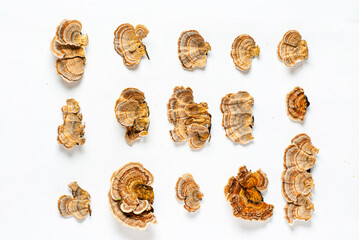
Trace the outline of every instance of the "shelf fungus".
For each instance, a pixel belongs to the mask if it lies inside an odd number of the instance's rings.
[[[236,67],[241,70],[246,70],[250,69],[252,60],[255,56],[258,56],[260,52],[260,48],[259,47],[254,44],[256,44],[252,37],[248,35],[244,34],[242,34],[236,38],[232,44],[231,52],[231,56]]]
[[[156,223],[156,219],[152,205],[154,200],[154,194],[153,189],[151,186],[153,182],[153,175],[139,163],[130,162],[112,174],[111,179],[111,188],[108,195],[109,198],[110,210],[115,219],[126,226],[136,229],[145,230],[150,223]]]
[[[287,94],[286,99],[286,108],[287,114],[290,119],[294,121],[303,121],[305,117],[307,109],[308,108],[310,104],[307,97],[304,93],[303,89],[299,87],[295,87],[292,91]]]
[[[82,123],[82,115],[83,114],[79,113],[80,109],[78,102],[74,99],[67,99],[67,104],[62,107],[63,117],[64,123],[58,127],[58,143],[64,145],[68,150],[76,145],[82,145],[85,143],[84,132],[85,127]]]
[[[58,201],[58,209],[60,213],[61,216],[65,217],[69,217],[73,216],[79,220],[83,220],[87,215],[88,213],[91,217],[90,198],[91,198],[89,193],[81,188],[77,183],[78,182],[73,182],[68,185],[72,192],[72,196],[68,195],[64,195],[59,198]]]
[[[270,204],[265,203],[261,193],[261,191],[265,191],[268,185],[268,180],[265,173],[260,169],[253,173],[247,170],[246,165],[239,168],[237,176],[230,178],[224,190],[225,196],[227,200],[230,204],[233,210],[233,215],[238,218],[241,218],[245,220],[253,220],[264,221],[271,217],[273,213],[274,206]]]
[[[204,38],[195,30],[189,30],[181,33],[178,42],[178,53],[179,59],[184,69],[192,70],[198,67],[205,67],[207,59],[207,55],[211,48],[210,44],[204,40]]]
[[[184,208],[189,212],[193,212],[197,211],[200,207],[200,202],[202,199],[203,195],[200,191],[200,189],[199,185],[195,182],[193,177],[192,175],[187,173],[187,174],[182,175],[178,180],[176,184],[176,197],[179,201],[183,201],[185,203]]]
[[[297,61],[302,61],[308,59],[308,51],[307,42],[304,40],[302,40],[302,36],[297,31],[293,30],[288,30],[284,35],[278,46],[277,53],[279,58],[287,67],[291,67],[294,66]]]
[[[182,87],[175,87],[174,92],[167,105],[168,109],[168,118],[170,122],[174,125],[174,129],[170,131],[171,138],[175,142],[182,142],[188,139],[189,146],[193,149],[198,149],[203,147],[206,142],[210,140],[211,120],[211,116],[208,112],[208,108],[207,103],[200,103],[198,104],[194,102],[193,93],[191,88],[186,88]]]
[[[252,115],[252,108],[254,101],[253,97],[247,92],[243,91],[240,91],[236,93],[231,93],[222,98],[220,108],[223,114],[222,125],[225,128],[226,136],[234,142],[237,143],[245,144],[254,139],[252,135],[252,128],[254,124],[254,118]]]
[[[55,66],[58,74],[67,82],[72,82],[77,81],[81,79],[84,73],[84,66],[86,62],[84,47],[86,47],[88,43],[88,36],[81,33],[82,27],[81,23],[77,20],[68,20],[64,19],[57,28],[55,37],[51,40],[51,51],[57,58]]]
[[[119,98],[116,102],[115,108],[115,112],[117,120],[121,125],[127,128],[125,136],[126,142],[131,145],[136,139],[140,138],[140,136],[145,136],[148,134],[149,122],[149,109],[145,100],[144,93],[139,90],[135,88],[126,88],[121,94]]]
[[[140,24],[135,27],[128,23],[120,25],[115,31],[114,34],[115,35],[114,40],[114,47],[116,51],[119,55],[123,57],[123,61],[126,66],[130,68],[136,67],[139,63],[142,57],[142,56],[146,55],[148,59],[150,59],[147,52],[146,47],[142,41],[148,35],[149,31],[145,26]]]
[[[315,156],[320,151],[312,145],[311,140],[307,134],[300,134],[292,139],[291,144],[285,151],[284,156],[284,167],[285,169],[282,175],[282,193],[287,203],[284,209],[285,211],[285,218],[290,225],[296,220],[303,220],[308,221],[311,217],[311,212],[314,211],[314,205],[310,199],[312,189],[314,189],[314,182],[310,170],[316,162]]]

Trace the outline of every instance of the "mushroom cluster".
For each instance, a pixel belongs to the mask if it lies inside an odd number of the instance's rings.
[[[208,108],[207,103],[200,103],[198,104],[194,102],[193,93],[191,88],[186,88],[182,87],[175,87],[174,92],[168,103],[168,118],[170,122],[174,125],[174,129],[170,131],[170,135],[174,142],[183,142],[189,138],[188,142],[189,146],[193,149],[198,149],[203,147],[207,140],[209,141],[210,137],[211,123],[211,116],[208,112]]]
[[[178,42],[178,56],[183,68],[188,70],[192,70],[198,67],[204,67],[206,64],[208,51],[210,51],[211,47],[209,43],[205,41],[203,37],[195,30],[189,30],[181,33]]]
[[[308,108],[310,104],[307,97],[304,93],[303,89],[299,87],[295,87],[292,91],[287,94],[286,99],[286,108],[287,114],[290,119],[294,121],[303,121],[305,117],[307,109]]]
[[[295,30],[288,30],[284,35],[282,39],[278,45],[277,53],[280,60],[281,61],[288,67],[290,67],[294,66],[297,61],[302,61],[308,59],[308,51],[307,42],[304,40],[302,40],[302,36]]]
[[[146,55],[149,60],[149,57],[147,52],[146,47],[143,43],[142,40],[148,35],[149,31],[145,26],[140,24],[135,27],[129,23],[125,23],[120,25],[114,32],[115,37],[114,38],[114,47],[116,51],[119,55],[123,57],[123,61],[126,66],[130,68],[136,67],[139,63],[142,57],[142,56]]]
[[[314,165],[316,161],[315,155],[320,151],[312,145],[310,137],[305,134],[299,134],[292,139],[291,144],[285,151],[284,156],[284,167],[285,169],[282,175],[282,193],[287,203],[285,207],[285,218],[289,224],[293,224],[294,220],[303,220],[308,221],[311,217],[311,213],[314,209],[314,206],[310,199],[311,191],[314,187],[314,184],[310,170]]]
[[[89,193],[81,188],[77,183],[78,182],[71,182],[68,186],[72,191],[72,196],[68,195],[64,195],[59,198],[58,201],[58,209],[60,213],[61,216],[65,217],[69,217],[73,216],[79,220],[83,220],[87,215],[88,213],[91,217],[90,198],[91,198]]]
[[[255,56],[258,56],[260,52],[260,48],[259,47],[254,44],[256,44],[252,37],[246,34],[242,34],[237,37],[232,44],[231,52],[231,56],[236,67],[241,70],[246,70],[250,69],[252,60]]]
[[[253,139],[252,133],[252,129],[254,122],[254,118],[252,115],[252,108],[254,101],[253,97],[247,92],[243,91],[240,91],[236,93],[231,93],[222,98],[220,108],[223,114],[222,125],[225,128],[226,136],[234,142],[243,144],[247,143]]]
[[[199,186],[195,181],[192,175],[188,173],[187,174],[183,174],[178,180],[176,184],[176,197],[179,201],[183,201],[185,203],[184,208],[189,212],[193,212],[197,211],[200,207],[200,202],[202,199],[203,195],[200,191],[200,187]]]
[[[265,191],[268,185],[268,180],[265,173],[260,169],[253,173],[247,170],[246,165],[239,168],[237,176],[230,178],[224,190],[225,196],[227,200],[230,204],[233,210],[233,215],[238,218],[241,218],[245,220],[253,220],[264,221],[271,217],[273,213],[274,206],[270,204],[265,203],[261,193],[261,191]]]
[[[131,228],[143,230],[147,228],[150,223],[156,223],[156,218],[153,212],[154,210],[152,206],[154,199],[154,194],[153,189],[151,186],[153,182],[153,175],[139,163],[130,162],[112,174],[111,179],[111,187],[108,195],[110,207],[110,210],[114,218],[119,222]]]
[[[88,43],[88,36],[81,33],[82,27],[81,22],[77,20],[68,20],[64,19],[57,28],[55,36],[51,42],[51,52],[58,58],[56,62],[56,68],[57,72],[64,80],[68,82],[72,82],[77,81],[81,79],[84,73],[84,67],[86,60],[84,48]]]
[[[78,112],[80,111],[79,103],[74,99],[67,99],[66,104],[62,108],[63,116],[63,120],[64,120],[63,124],[58,126],[58,138],[57,136],[58,143],[64,145],[68,149],[70,149],[76,145],[83,145],[86,140],[84,137],[84,130],[85,126],[82,123],[82,114]]]
[[[149,109],[145,100],[144,93],[139,90],[135,88],[126,88],[121,94],[119,98],[116,102],[115,108],[114,108],[117,120],[121,125],[127,128],[125,136],[126,142],[131,145],[136,139],[140,138],[140,136],[145,136],[148,134],[149,122]]]

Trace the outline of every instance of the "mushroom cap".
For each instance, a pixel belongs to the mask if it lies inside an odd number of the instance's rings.
[[[294,167],[301,171],[305,171],[313,167],[316,161],[316,159],[314,156],[307,153],[303,151],[296,146],[292,144],[293,145],[288,146],[284,154],[284,167],[286,168],[290,168]]]
[[[85,53],[83,47],[80,47],[72,45],[66,45],[60,44],[56,39],[56,35],[51,42],[51,52],[58,58],[71,58],[78,57],[85,58]]]
[[[252,115],[252,108],[254,101],[252,96],[248,92],[242,91],[237,92],[239,93],[231,93],[222,98],[221,104],[220,108],[223,114],[222,125],[225,128],[226,136],[234,142],[238,142],[242,144],[245,144],[251,140],[254,139],[252,135],[252,128],[254,124],[254,119]]]
[[[57,28],[56,35],[56,41],[63,45],[68,45],[81,46],[86,47],[88,43],[88,39],[87,35],[84,35],[81,33],[82,29],[82,25],[80,21],[76,20],[70,20],[64,19]]]
[[[304,220],[306,221],[310,219],[311,217],[311,213],[314,209],[314,207],[308,197],[306,197],[303,204],[302,205],[298,205],[291,203],[287,203],[284,209],[285,213],[285,218],[289,224],[294,224],[292,223],[296,220]]]
[[[260,50],[258,46],[255,46],[255,42],[252,37],[246,34],[242,34],[237,37],[232,44],[231,52],[231,56],[236,67],[240,69],[241,70],[248,70],[251,66],[251,62],[254,57],[259,55]]]
[[[72,191],[72,195],[78,199],[83,200],[87,199],[87,200],[91,198],[90,194],[85,190],[80,187],[76,181],[75,182],[71,182],[68,186]]]
[[[140,60],[141,60],[142,56],[147,55],[146,47],[141,41],[148,35],[149,31],[145,26],[141,25],[136,25],[136,30],[132,24],[126,23],[127,24],[122,24],[116,29],[114,33],[115,37],[114,38],[114,47],[117,53],[123,57],[123,61],[126,66],[132,68],[139,64]]]
[[[227,201],[229,201],[232,207],[234,216],[241,218],[245,220],[255,220],[264,221],[271,217],[273,213],[274,206],[270,204],[264,203],[262,195],[260,190],[265,190],[268,184],[268,180],[265,173],[260,169],[254,173],[248,171],[246,167],[243,166],[239,168],[239,174],[235,177],[231,177],[225,187],[224,191]]]
[[[68,207],[68,203],[73,199],[71,196],[67,195],[62,195],[58,200],[58,209],[60,213],[60,215],[64,217],[69,217],[73,215],[69,212],[67,205]]]
[[[198,67],[204,67],[206,64],[208,51],[210,51],[211,47],[209,43],[204,41],[203,37],[195,30],[189,30],[181,33],[178,42],[178,53],[179,59],[184,69],[192,70]]]
[[[292,139],[291,142],[299,148],[305,152],[309,154],[315,155],[319,153],[319,149],[315,148],[311,141],[310,137],[307,134],[303,133],[301,134],[299,134]]]
[[[75,58],[71,58],[57,59],[56,64],[56,69],[58,74],[67,82],[72,82],[77,81],[81,79],[84,73],[84,66],[86,61],[85,58],[79,57],[73,57]]]
[[[81,220],[82,220],[90,213],[91,216],[90,203],[90,201],[88,200],[82,200],[74,198],[75,199],[73,199],[69,201],[67,206],[68,210],[76,219]]]
[[[121,125],[127,128],[125,138],[128,144],[133,144],[134,140],[143,136],[147,135],[150,121],[149,118],[149,109],[145,100],[144,93],[139,90],[135,88],[126,88],[121,94],[119,98],[116,102],[115,108],[115,112],[117,120]]]
[[[298,61],[300,61],[308,59],[308,49],[306,41],[301,39],[303,38],[301,36],[297,31],[293,30],[288,30],[284,35],[282,39],[278,45],[277,53],[279,58],[286,66],[291,67]]]
[[[84,130],[85,126],[82,123],[82,114],[78,113],[80,108],[78,102],[73,99],[67,99],[67,105],[62,107],[64,123],[58,127],[58,139],[57,137],[58,142],[64,146],[69,149],[76,145],[83,145],[86,140],[84,137]]]
[[[282,179],[282,190],[283,194],[287,201],[288,202],[298,203],[297,202],[300,195],[304,196],[308,196],[309,195],[311,190],[314,189],[314,183],[312,177],[312,175],[308,172],[304,171],[300,171],[294,167],[287,169],[283,172]]]
[[[307,97],[304,93],[303,89],[299,87],[295,87],[292,91],[287,94],[286,99],[286,106],[287,114],[290,119],[294,121],[303,121],[305,117],[307,108],[308,108],[310,104]]]
[[[184,207],[188,212],[193,212],[197,211],[200,207],[200,202],[202,199],[203,195],[200,191],[199,185],[196,183],[192,175],[188,173],[183,175],[178,179],[178,180],[176,184],[176,198],[181,201],[184,201],[185,204]]]
[[[200,103],[198,104],[193,101],[193,92],[191,88],[175,87],[174,92],[167,105],[168,109],[168,118],[170,122],[174,125],[174,129],[170,131],[171,138],[175,142],[183,142],[189,138],[188,145],[193,149],[198,149],[204,146],[205,142],[210,140],[211,116],[208,112],[208,107],[207,103]]]

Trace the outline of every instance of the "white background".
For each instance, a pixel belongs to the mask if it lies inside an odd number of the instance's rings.
[[[105,1],[38,1],[10,1],[0,0],[0,74],[1,84],[0,103],[1,107],[0,142],[0,239],[11,239],[214,239],[357,239],[359,172],[358,153],[358,71],[359,5],[357,1],[205,1],[125,1],[121,0]],[[140,161],[155,177],[155,213],[159,223],[141,232],[124,227],[110,215],[107,196],[111,173],[130,161]],[[315,206],[312,219],[307,222],[297,222],[292,228],[285,222],[283,209],[285,202],[281,193],[281,177],[284,151],[294,136],[303,132],[310,136],[314,145],[320,149],[316,164],[312,172],[315,183],[312,199]],[[173,144],[168,132],[173,126],[168,122],[166,105],[175,86],[192,87],[196,102],[207,102],[212,116],[212,140],[200,151],[192,151],[187,144]],[[235,175],[242,164],[254,171],[261,167],[269,179],[269,188],[264,194],[265,201],[275,205],[273,217],[265,222],[247,222],[233,217],[231,207],[224,197],[223,189],[229,177]],[[55,58],[50,52],[49,47],[57,26],[64,18],[80,20],[90,40],[86,50],[87,62],[83,79],[76,84],[66,84],[57,74],[54,66]],[[221,99],[226,93],[246,90],[255,98],[254,111],[255,123],[253,131],[254,141],[246,146],[236,145],[226,138],[221,124],[222,116],[219,107]],[[124,138],[125,130],[116,120],[113,108],[123,89],[134,86],[144,92],[151,112],[149,135],[129,147]],[[113,32],[120,24],[128,22],[132,24],[144,24],[150,32],[145,41],[151,60],[143,58],[135,71],[127,69],[113,47]],[[177,56],[177,41],[181,31],[195,28],[212,46],[205,70],[183,71]],[[85,125],[86,145],[67,150],[57,143],[57,128],[62,122],[61,106],[65,104],[67,98],[74,98],[79,101]],[[59,214],[56,201],[61,195],[70,193],[66,184],[75,180],[91,194],[93,215],[81,222],[73,218],[63,219]],[[308,43],[309,59],[291,70],[277,59],[276,48],[284,33],[291,29],[297,29]],[[179,175],[191,172],[204,194],[200,211],[189,215],[175,197],[174,187]],[[230,55],[231,45],[236,36],[244,33],[250,34],[261,48],[260,57],[254,59],[249,73],[243,73],[235,68]],[[303,124],[290,121],[285,112],[285,95],[296,86],[302,86],[311,104]]]

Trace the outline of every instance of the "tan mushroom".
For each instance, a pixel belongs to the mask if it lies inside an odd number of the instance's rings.
[[[167,105],[168,109],[168,118],[170,122],[174,125],[174,129],[170,131],[171,138],[175,142],[182,142],[188,139],[189,146],[193,149],[198,149],[204,146],[204,145],[210,138],[211,120],[211,116],[208,112],[208,108],[207,103],[195,103],[193,99],[193,92],[191,88],[175,87],[174,92]]]
[[[58,73],[62,78],[64,81],[69,82],[77,81],[81,79],[84,73],[85,58],[75,57],[74,58],[58,59],[56,62],[56,69]]]
[[[302,197],[300,203],[298,204],[291,203],[287,203],[284,209],[285,213],[285,218],[289,224],[293,224],[295,220],[302,220],[306,221],[310,219],[312,215],[311,212],[314,211],[314,206],[312,202],[310,201],[309,197]]]
[[[142,57],[142,56],[146,55],[149,60],[149,57],[147,52],[146,47],[143,43],[142,40],[148,35],[149,31],[146,27],[140,24],[136,26],[136,28],[132,25],[128,23],[120,25],[115,31],[114,34],[115,35],[114,40],[114,47],[117,53],[123,57],[123,62],[127,67],[132,68],[138,65]]]
[[[80,109],[78,102],[74,99],[68,99],[66,105],[62,107],[63,117],[64,123],[58,127],[58,139],[57,137],[58,142],[64,146],[68,149],[72,148],[76,145],[81,145],[85,144],[84,131],[85,126],[82,123],[82,114],[79,113]]]
[[[305,117],[307,109],[308,108],[310,104],[307,97],[304,93],[303,89],[299,87],[295,87],[292,91],[287,94],[286,99],[286,106],[287,114],[290,119],[294,121],[303,121]]]
[[[319,153],[319,149],[315,148],[311,142],[311,141],[310,137],[306,134],[303,133],[296,136],[291,140],[291,142],[303,151],[309,154],[315,155]]]
[[[267,188],[268,184],[268,180],[265,173],[260,169],[253,173],[247,170],[246,165],[239,168],[237,176],[230,178],[224,190],[225,196],[227,200],[230,204],[233,210],[233,215],[238,218],[241,218],[245,220],[253,220],[264,221],[271,217],[273,213],[274,206],[270,204],[265,203],[262,196],[261,192]]]
[[[57,28],[56,35],[56,39],[60,44],[64,45],[68,45],[81,46],[86,47],[88,43],[88,36],[81,33],[82,29],[82,25],[80,21],[76,20],[70,20],[64,19]]]
[[[311,190],[314,189],[314,184],[311,173],[305,171],[301,171],[295,168],[289,168],[283,172],[282,179],[282,190],[283,194],[287,201],[293,203],[297,203],[299,195],[305,196],[309,196]]]
[[[298,31],[292,30],[288,30],[290,31],[286,32],[279,44],[278,47],[277,51],[279,59],[283,62],[286,66],[291,67],[298,61],[300,61],[308,59],[308,50],[307,43],[304,39],[303,41],[301,36]]]
[[[203,196],[203,195],[200,191],[199,185],[195,182],[193,177],[191,174],[187,173],[187,174],[182,175],[178,180],[176,184],[176,198],[180,201],[184,201],[185,204],[184,207],[188,212],[193,212],[197,211],[200,207],[200,201],[202,200]]]
[[[222,124],[226,132],[226,136],[234,142],[238,143],[245,144],[254,139],[252,135],[252,128],[254,124],[254,118],[252,115],[252,108],[254,101],[252,96],[248,92],[242,91],[237,92],[239,93],[231,93],[222,98],[220,109],[221,109],[223,115]]]
[[[149,122],[150,124],[149,115],[149,109],[145,100],[144,93],[139,90],[135,88],[126,88],[121,94],[119,98],[116,102],[115,108],[115,112],[117,120],[121,125],[127,128],[125,138],[128,144],[132,144],[136,139],[140,138],[140,136],[145,136],[148,134]]]
[[[231,52],[231,56],[236,67],[241,70],[246,70],[250,69],[252,60],[255,56],[258,56],[260,52],[260,48],[259,47],[255,45],[255,42],[252,37],[246,34],[242,34],[237,37],[232,44]]]
[[[108,197],[109,197],[110,209],[112,214],[116,220],[131,228],[143,230],[147,228],[150,223],[156,223],[156,218],[153,213],[153,209],[152,205],[154,200],[154,194],[153,189],[151,186],[153,182],[153,175],[139,163],[134,163],[132,162],[125,165],[121,168],[113,173],[111,179],[111,188]]]
[[[316,161],[316,160],[315,156],[307,153],[303,151],[295,145],[291,144],[285,151],[284,158],[284,167],[287,168],[292,168],[292,167],[296,168],[301,171],[305,171],[313,167]]]
[[[209,43],[205,41],[201,35],[195,30],[189,30],[181,33],[178,42],[178,56],[183,68],[188,70],[192,70],[198,67],[204,67],[206,64],[208,51],[210,51],[211,47]]]

